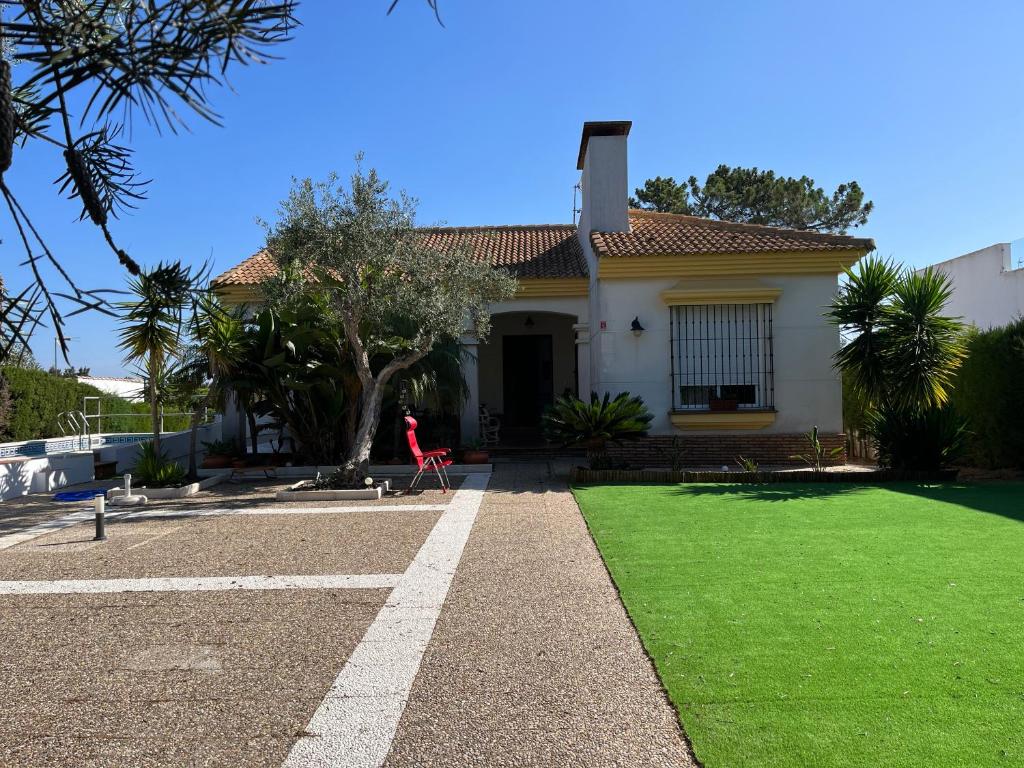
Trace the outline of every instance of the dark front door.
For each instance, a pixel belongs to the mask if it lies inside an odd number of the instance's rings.
[[[551,335],[505,335],[503,339],[503,376],[504,424],[510,427],[538,427],[543,410],[553,402],[553,360]]]

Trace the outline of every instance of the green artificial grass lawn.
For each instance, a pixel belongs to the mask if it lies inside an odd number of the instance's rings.
[[[677,710],[697,756],[707,768],[762,766],[1024,766],[1024,483],[986,485],[860,487],[852,485],[772,485],[590,486],[575,489],[576,497],[627,608]]]

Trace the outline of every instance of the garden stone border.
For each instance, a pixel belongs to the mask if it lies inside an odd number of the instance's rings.
[[[371,488],[361,489],[324,489],[320,490],[312,489],[310,480],[302,480],[291,485],[287,489],[276,492],[275,501],[316,501],[349,500],[371,500],[380,499],[384,492],[390,491],[391,480],[385,480]]]
[[[673,484],[680,483],[734,483],[757,484],[782,483],[851,483],[855,484],[897,482],[948,482],[957,480],[959,469],[949,469],[934,471],[874,470],[851,472],[816,472],[812,470],[750,472],[736,471],[625,470],[593,470],[577,466],[570,471],[570,482],[575,483]]]
[[[132,489],[133,493],[143,493],[149,500],[160,499],[176,499],[188,497],[208,488],[218,484],[227,477],[223,474],[219,474],[176,488],[149,488],[142,486],[137,486],[133,484]],[[108,490],[106,495],[108,501],[124,495],[124,488],[122,484]]]

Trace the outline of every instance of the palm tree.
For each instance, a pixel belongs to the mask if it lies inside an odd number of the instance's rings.
[[[918,273],[903,269],[889,261],[873,256],[861,262],[855,270],[847,270],[847,282],[841,287],[825,315],[849,339],[835,355],[835,367],[841,371],[852,395],[864,403],[869,433],[878,444],[880,457],[890,465],[911,468],[936,468],[917,465],[936,462],[920,458],[920,452],[910,452],[905,448],[918,440],[934,440],[937,435],[947,435],[950,445],[929,455],[948,460],[962,441],[963,427],[948,407],[953,381],[965,355],[961,319],[942,314],[953,292],[949,277],[930,268]],[[895,442],[896,434],[902,434],[905,438]]]
[[[203,277],[204,269],[193,275],[191,267],[184,267],[178,262],[167,264],[161,262],[156,268],[141,273],[130,281],[130,288],[137,300],[118,305],[124,311],[118,346],[124,353],[125,363],[141,364],[146,375],[154,448],[159,454],[160,442],[160,418],[161,384],[168,371],[168,364],[180,349],[185,313],[191,303],[196,283]]]
[[[230,311],[221,304],[215,294],[207,292],[198,297],[190,329],[193,342],[184,353],[181,369],[184,388],[194,405],[190,421],[189,478],[197,477],[197,441],[199,423],[209,408],[224,401],[227,380],[238,367],[244,352],[243,317],[239,311]]]

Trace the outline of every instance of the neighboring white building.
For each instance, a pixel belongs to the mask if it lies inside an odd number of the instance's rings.
[[[953,285],[953,294],[946,310],[947,314],[960,317],[981,329],[1003,326],[1024,314],[1024,239],[1008,243],[1000,243],[933,265],[937,269],[949,276]]]
[[[131,402],[142,402],[144,398],[144,382],[141,378],[121,377],[87,376],[77,376],[77,382],[95,387],[105,393],[115,395]]]
[[[826,447],[842,445],[841,387],[832,363],[840,335],[821,316],[837,288],[838,274],[875,247],[872,240],[629,210],[627,144],[630,122],[585,123],[576,167],[583,173],[580,224],[437,228],[422,230],[434,247],[467,247],[482,260],[508,270],[520,280],[516,298],[493,306],[493,331],[484,344],[469,329],[462,341],[471,353],[463,370],[471,392],[462,420],[463,441],[477,436],[479,405],[502,415],[501,437],[527,439],[537,431],[542,410],[563,392],[640,394],[655,416],[649,439],[623,448],[635,463],[667,464],[675,450],[686,464],[733,464],[739,454],[765,464],[785,462],[804,449],[803,435],[816,424]],[[277,271],[272,259],[262,251],[212,281],[227,303],[251,303],[258,297],[254,286]]]

